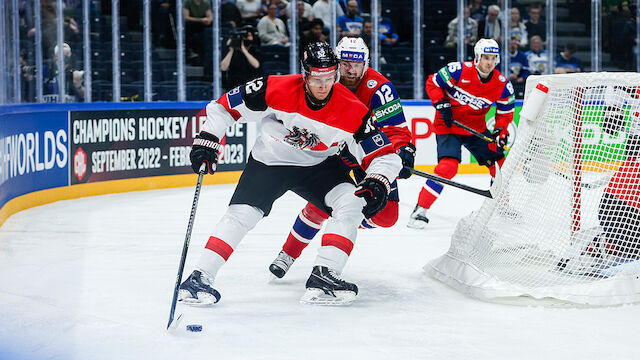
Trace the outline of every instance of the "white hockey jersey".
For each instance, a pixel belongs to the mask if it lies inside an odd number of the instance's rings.
[[[254,159],[268,165],[311,166],[319,164],[328,157],[337,154],[342,146],[349,146],[350,151],[368,173],[375,173],[383,175],[391,181],[396,178],[402,166],[400,158],[395,154],[393,146],[385,134],[377,129],[367,107],[359,101],[354,94],[341,84],[335,84],[329,102],[319,110],[313,110],[306,104],[303,75],[283,75],[256,79],[233,89],[207,105],[206,109],[207,119],[201,130],[222,139],[227,128],[237,121],[252,121],[261,122],[260,132],[251,153]]]

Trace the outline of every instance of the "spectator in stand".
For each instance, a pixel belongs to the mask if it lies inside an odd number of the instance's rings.
[[[156,46],[160,46],[168,48],[175,48],[175,40],[171,29],[170,16],[175,17],[176,5],[175,0],[152,0],[151,14],[152,22],[153,41]]]
[[[612,15],[611,27],[612,31],[615,35],[611,39],[610,46],[611,60],[613,65],[625,70],[636,70],[633,66],[634,60],[633,47],[635,43],[635,39],[637,35],[636,30],[636,23],[628,7]]]
[[[516,7],[511,8],[511,12],[510,27],[511,25],[510,34],[510,39],[514,38],[518,41],[518,45],[520,49],[525,49],[528,45],[528,33],[526,27],[522,21],[521,18],[519,9]]]
[[[343,13],[347,13],[348,9],[348,4],[349,0],[335,0],[337,1],[339,6],[343,12]],[[358,13],[360,12],[361,4],[360,5],[360,0],[356,0],[358,8]]]
[[[63,43],[63,50],[65,74],[65,94],[67,102],[80,102],[84,100],[84,71],[80,71],[74,70],[73,65],[71,49],[67,43]],[[52,100],[58,100],[58,72],[58,46],[56,45],[53,52],[53,59],[46,61],[43,65],[43,79],[44,83],[43,90],[44,95],[51,95],[47,97]]]
[[[472,18],[470,16],[471,11],[469,7],[465,7],[464,11],[465,21],[465,38],[464,43],[469,47],[473,46],[478,39],[478,23]],[[447,47],[456,47],[458,40],[458,16],[448,23],[448,34],[444,45]]]
[[[543,8],[541,4],[537,3],[530,6],[528,13],[530,18],[525,23],[525,25],[530,42],[533,36],[539,36],[543,42],[546,41],[546,26],[545,22],[541,20],[541,14]]]
[[[323,33],[324,25],[323,21],[318,18],[314,18],[310,23],[309,29],[301,33],[301,37],[299,49],[301,54],[306,48],[308,44],[318,42],[328,42],[328,37]]]
[[[275,45],[288,46],[290,45],[285,24],[281,19],[277,18],[278,10],[278,5],[274,2],[270,2],[267,7],[267,15],[260,19],[257,26],[258,32],[262,45]]]
[[[488,10],[486,5],[483,5],[483,1],[481,0],[472,0],[472,2],[470,10],[470,17],[474,19],[477,23],[478,22],[486,17],[487,13]]]
[[[53,56],[52,50],[57,42],[57,27],[56,4],[56,0],[41,0],[41,31],[42,37],[43,59],[51,59]],[[79,29],[75,20],[70,17],[65,17],[63,22],[64,36],[64,41],[72,42],[78,39],[79,33]],[[35,38],[35,26],[27,32],[27,36],[31,38]],[[1,69],[0,71],[6,71],[6,69]]]
[[[261,0],[236,0],[236,5],[239,10],[244,21],[248,24],[254,24],[260,16],[261,10]]]
[[[241,26],[243,23],[243,19],[241,14],[237,6],[230,0],[222,0],[220,9],[221,15],[221,26],[233,28]]]
[[[480,20],[478,24],[479,36],[483,38],[496,40],[496,42],[501,43],[502,35],[501,37],[502,27],[501,22],[498,18],[500,14],[500,7],[496,5],[492,5],[488,7],[487,15],[484,19]]]
[[[312,6],[308,3],[304,1],[300,0],[298,0],[297,4],[298,8],[298,20],[303,17],[307,19],[309,22],[314,19]],[[290,15],[290,3],[286,3],[286,5],[284,9],[284,15],[288,18]]]
[[[35,80],[36,68],[31,64],[27,61],[27,53],[26,49],[21,49],[19,58],[21,75],[21,89],[22,93],[21,96],[22,102],[35,102]]]
[[[220,66],[223,76],[223,87],[228,91],[255,78],[260,76],[261,54],[259,50],[254,46],[254,34],[258,31],[252,26],[248,25],[243,27],[235,29],[232,33],[231,37],[227,40],[226,44],[228,48],[228,52],[221,61]]]
[[[543,49],[543,43],[541,37],[536,35],[530,38],[530,46],[531,50],[525,53],[529,66],[529,72],[534,75],[547,74],[549,73],[548,66],[548,55],[547,51]]]
[[[372,25],[372,20],[368,18],[363,22],[362,34],[361,32],[360,36],[365,42],[368,47],[371,48]]]
[[[509,47],[509,54],[510,58],[509,63],[509,80],[514,84],[524,83],[524,82],[529,75],[529,66],[527,58],[523,52],[519,48],[519,42],[517,38],[511,36]]]
[[[392,46],[396,44],[399,38],[395,28],[393,25],[391,18],[386,17],[382,17],[379,24],[379,30],[380,44],[388,46]]]
[[[398,36],[391,22],[391,18],[382,18],[379,27],[379,34],[380,44],[390,46],[395,45],[398,39]],[[363,22],[363,27],[362,32],[359,37],[360,37],[364,40],[368,47],[371,47],[372,25],[372,20],[368,18]]]
[[[316,19],[320,18],[323,22],[327,31],[331,23],[331,5],[329,0],[317,0],[312,7],[312,14]],[[344,14],[342,9],[340,6],[336,6],[336,16],[338,17]],[[332,0],[330,1],[336,1]]]
[[[211,4],[208,0],[185,0],[183,7],[183,12],[185,27],[186,49],[189,54],[187,58],[192,65],[201,65],[204,57],[205,29],[211,26],[213,19]]]
[[[313,18],[310,5],[306,3],[301,0],[297,1],[297,15],[298,29],[299,37],[302,37],[302,33],[309,30],[309,28],[311,25],[311,21]],[[289,12],[289,3],[285,9],[286,18],[283,20],[287,21],[290,15]],[[309,10],[307,13],[307,5]]]
[[[576,45],[572,43],[565,44],[565,46],[563,51],[556,55],[555,62],[556,66],[555,73],[561,74],[562,73],[573,73],[582,71],[582,67],[580,59],[575,56],[576,49]]]
[[[358,15],[359,13],[359,8],[357,0],[349,0],[346,5],[347,10],[345,14],[339,17],[338,17],[337,21],[340,33],[340,37],[351,36],[358,36],[361,34],[364,21],[364,19]]]

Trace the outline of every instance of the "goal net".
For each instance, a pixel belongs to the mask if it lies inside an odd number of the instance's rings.
[[[480,209],[460,220],[452,237],[451,246],[447,253],[425,265],[424,269],[434,277],[469,295],[486,300],[513,297],[550,298],[573,303],[597,305],[610,305],[640,301],[640,88],[640,73],[582,73],[561,75],[531,76],[527,81],[524,104],[520,116],[518,138],[502,168],[503,181],[498,196],[485,201]]]

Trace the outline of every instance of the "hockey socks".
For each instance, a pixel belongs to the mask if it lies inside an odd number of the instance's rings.
[[[421,207],[426,209],[430,208],[433,203],[437,200],[441,193],[443,189],[443,185],[430,179],[426,181],[426,182],[420,192],[418,200],[418,205]]]
[[[320,230],[325,220],[330,217],[321,210],[310,203],[308,203],[298,216],[288,237],[283,247],[283,251],[294,259],[298,258],[303,250],[310,242]]]

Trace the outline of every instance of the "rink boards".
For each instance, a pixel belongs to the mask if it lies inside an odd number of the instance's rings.
[[[190,145],[205,119],[204,110],[207,102],[155,102],[151,103],[100,103],[11,105],[0,108],[0,226],[11,215],[24,209],[60,200],[111,193],[185,186],[191,186],[196,182],[190,166],[189,155]],[[225,146],[216,176],[205,177],[204,184],[236,183],[245,164],[257,133],[257,123],[239,123],[229,128],[223,141]],[[416,165],[418,169],[431,170],[437,162],[432,122],[435,112],[429,100],[403,100],[403,107],[417,147]],[[464,151],[460,173],[477,173],[486,171],[475,164],[469,153]],[[516,126],[512,125],[510,143],[517,137]],[[488,123],[492,122],[493,108],[488,115]],[[520,101],[516,107],[516,115],[521,107]]]

